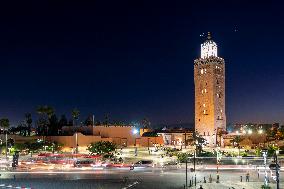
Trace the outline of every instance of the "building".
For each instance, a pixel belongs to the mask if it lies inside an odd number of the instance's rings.
[[[164,144],[166,145],[179,146],[182,148],[182,146],[186,146],[190,145],[190,141],[192,140],[193,132],[191,129],[184,128],[174,129],[167,129],[165,128],[161,130],[156,133],[160,136],[162,136]]]
[[[57,142],[64,145],[66,151],[71,151],[77,147],[79,152],[84,152],[89,144],[101,141],[107,141],[115,143],[119,147],[147,147],[160,146],[164,145],[162,136],[144,137],[140,134],[142,131],[139,132],[139,129],[133,126],[107,125],[109,126],[101,125],[95,126],[87,126],[77,127],[67,126],[62,129],[65,133],[69,133],[68,135],[62,136],[48,136],[46,139],[51,142]]]
[[[207,40],[201,44],[201,57],[194,61],[194,74],[195,96],[195,130],[206,139],[210,146],[216,146],[216,144],[221,144],[220,137],[215,136],[226,129],[225,101],[225,63],[223,58],[218,57],[217,50],[217,45],[211,38],[210,32],[208,34]]]

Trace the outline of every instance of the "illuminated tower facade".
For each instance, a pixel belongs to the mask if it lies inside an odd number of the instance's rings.
[[[208,34],[207,40],[201,45],[201,57],[194,61],[194,73],[195,95],[195,129],[198,133],[206,139],[210,146],[214,146],[222,144],[221,137],[220,133],[226,130],[225,99],[225,63],[223,58],[218,57],[217,50],[217,45],[211,38],[210,32]]]

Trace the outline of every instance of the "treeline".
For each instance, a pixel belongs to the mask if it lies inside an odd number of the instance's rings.
[[[18,134],[24,136],[30,136],[34,134],[42,136],[61,135],[63,134],[62,129],[65,126],[80,126],[101,125],[106,125],[104,126],[113,125],[117,125],[121,126],[126,125],[133,125],[133,123],[124,122],[124,121],[111,120],[108,114],[104,116],[104,120],[95,120],[91,114],[84,119],[80,119],[80,112],[76,107],[71,111],[69,115],[71,118],[69,120],[65,114],[58,116],[55,111],[53,107],[45,105],[46,106],[39,106],[36,108],[37,118],[34,120],[31,113],[26,113],[23,120],[16,126],[10,128],[10,122],[8,118],[4,118],[0,119],[0,126],[2,129],[2,131],[6,131],[12,134]],[[150,123],[148,119],[144,118],[139,124],[145,127],[149,127]],[[34,133],[31,131],[35,131]]]

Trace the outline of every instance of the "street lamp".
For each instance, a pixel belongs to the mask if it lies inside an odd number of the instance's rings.
[[[263,149],[262,151],[264,160],[264,164],[265,174],[264,186],[267,187],[268,185],[268,178],[266,168],[267,158],[267,154],[268,150],[267,149]]]
[[[216,149],[217,157],[216,158],[217,170],[216,175],[217,173],[217,179],[216,183],[219,183],[219,165],[221,158],[220,147],[217,147]]]
[[[132,131],[133,134],[135,138],[134,144],[135,148],[135,156],[137,156],[137,152],[138,154],[137,149],[136,138],[137,140],[136,136],[138,132],[138,129],[134,128]]]
[[[276,150],[274,154],[274,159],[276,167],[275,172],[276,170],[276,179],[277,189],[279,189],[279,169],[280,167],[278,163],[278,159],[277,155],[279,154],[279,150]]]
[[[148,139],[148,152],[150,156],[150,147],[149,149],[150,142],[150,138],[148,137],[147,141]],[[152,143],[152,142],[151,141],[151,143]]]
[[[79,147],[78,142],[78,133],[76,131],[75,135],[75,139],[76,145],[75,153],[78,154],[78,145]]]
[[[8,148],[8,141],[7,136],[8,138],[7,134],[7,130],[5,128],[5,139],[6,143],[5,156],[6,160],[8,160],[7,152]]]

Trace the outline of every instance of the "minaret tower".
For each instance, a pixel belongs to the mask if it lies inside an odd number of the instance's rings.
[[[217,52],[217,44],[212,40],[209,31],[208,36],[206,41],[201,44],[201,57],[194,61],[194,73],[195,95],[195,129],[199,135],[203,136],[211,146],[221,145],[221,141],[220,132],[225,131],[226,129],[225,101],[225,64],[224,59],[218,57]]]

